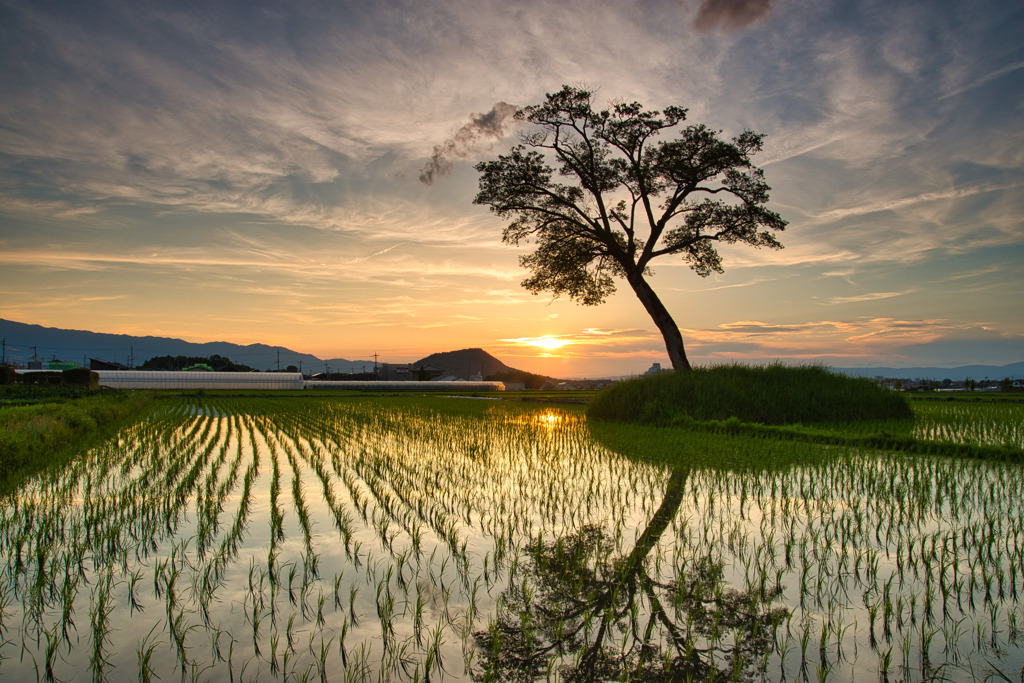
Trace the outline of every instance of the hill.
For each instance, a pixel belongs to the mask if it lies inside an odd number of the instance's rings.
[[[442,369],[445,373],[459,377],[468,378],[478,375],[485,378],[498,373],[516,372],[513,368],[506,365],[479,347],[454,351],[432,354],[419,360],[412,364],[413,368],[428,365]]]

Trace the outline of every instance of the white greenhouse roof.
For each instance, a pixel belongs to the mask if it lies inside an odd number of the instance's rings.
[[[306,388],[313,389],[339,389],[393,391],[438,391],[442,390],[457,391],[501,391],[505,389],[503,382],[487,381],[441,381],[437,380],[429,381],[330,381],[308,380],[304,383]]]
[[[181,371],[97,370],[100,385],[120,389],[256,389],[291,390],[303,388],[303,379],[301,373],[260,373]]]

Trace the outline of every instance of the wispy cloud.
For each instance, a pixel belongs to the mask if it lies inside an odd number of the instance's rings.
[[[642,3],[534,0],[512,3],[337,2],[329,5],[217,3],[186,9],[94,0],[86,13],[72,2],[10,1],[0,31],[5,90],[0,116],[0,267],[4,268],[4,308],[60,325],[75,309],[48,305],[56,296],[41,283],[73,284],[96,320],[137,320],[155,274],[187,307],[165,300],[147,321],[156,329],[223,329],[275,329],[320,340],[327,329],[342,339],[379,326],[415,325],[430,344],[451,324],[453,336],[509,339],[557,334],[572,357],[658,358],[665,351],[635,301],[579,311],[521,291],[515,251],[500,244],[501,220],[472,203],[477,179],[470,162],[507,149],[512,103],[533,104],[565,83],[595,86],[603,99],[689,107],[689,119],[735,134],[748,127],[769,134],[757,159],[773,188],[771,206],[791,222],[780,252],[725,246],[727,277],[701,281],[676,262],[657,262],[656,288],[669,299],[712,303],[687,309],[694,351],[717,359],[737,354],[900,354],[901,343],[938,343],[984,316],[1009,331],[1013,312],[991,304],[993,286],[1015,293],[1021,280],[1009,264],[1022,245],[1024,139],[1016,93],[1024,73],[1018,44],[1024,17],[1014,4],[991,0],[974,3],[791,3],[766,0],[712,0]],[[821,322],[822,303],[833,312],[871,309],[871,318]],[[738,307],[735,317],[763,319],[719,325],[725,305]],[[887,325],[940,315],[950,324]],[[994,253],[1008,264],[993,272]]]
[[[994,192],[1015,191],[1024,187],[1024,183],[1005,183],[1005,184],[962,187],[952,187],[941,191],[925,192],[914,196],[890,199],[844,208],[839,208],[811,215],[812,221],[823,223],[834,222],[850,217],[889,211],[898,211],[924,203],[956,200]]]
[[[777,324],[754,321],[740,321],[711,328],[687,330],[684,334],[694,357],[712,361],[784,359],[799,361],[824,358],[833,363],[844,361],[855,365],[886,364],[899,364],[913,358],[904,354],[932,344],[940,344],[953,339],[979,339],[979,349],[984,341],[1008,342],[1021,336],[1010,330],[994,328],[989,324],[976,321],[960,322],[947,319],[899,319],[883,317],[866,318],[827,320]]]
[[[941,95],[938,99],[943,100],[955,97],[965,92],[978,88],[998,79],[1003,76],[1014,72],[1024,68],[1024,61],[1017,61],[976,77],[969,82],[949,90]]]
[[[903,291],[881,292],[873,292],[850,296],[838,297],[830,297],[822,302],[830,305],[881,300],[901,296],[919,291],[917,288],[911,288]]]
[[[113,266],[125,266],[144,269],[157,267],[222,269],[233,268],[284,272],[295,277],[312,277],[317,279],[377,281],[403,275],[412,275],[420,278],[435,277],[473,276],[512,281],[521,277],[521,272],[515,268],[469,263],[447,259],[427,264],[409,257],[376,264],[373,269],[352,269],[362,264],[370,257],[316,261],[295,258],[291,255],[263,258],[209,252],[202,248],[180,248],[158,252],[117,253],[52,250],[8,250],[0,254],[0,263],[12,266],[33,266],[50,269],[93,270],[105,270]]]

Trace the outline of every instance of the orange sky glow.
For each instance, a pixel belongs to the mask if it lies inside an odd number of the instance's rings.
[[[0,128],[0,319],[109,333],[281,346],[323,358],[409,363],[436,352],[480,347],[514,368],[561,377],[623,376],[668,364],[664,341],[627,285],[596,308],[528,293],[519,260],[531,247],[502,244],[505,221],[472,202],[479,186],[474,164],[508,151],[527,130],[510,113],[570,83],[597,88],[599,108],[615,100],[637,101],[649,108],[688,107],[688,123],[704,123],[730,137],[748,128],[766,134],[764,150],[754,158],[772,189],[768,206],[789,222],[779,251],[723,247],[724,272],[702,280],[681,261],[654,261],[650,283],[679,324],[691,362],[813,362],[840,366],[1008,364],[1024,356],[1024,171],[1024,99],[1024,7],[998,0],[874,2],[759,3],[763,11],[734,23],[697,22],[697,2],[597,2],[583,12],[573,3],[401,3],[402,10],[342,0],[325,9],[283,4],[276,11],[167,8],[161,13],[98,1],[84,14],[73,3],[13,1],[0,28],[0,54],[5,76]],[[481,129],[486,113],[504,115],[501,126]],[[10,348],[29,347],[33,340],[11,339]]]

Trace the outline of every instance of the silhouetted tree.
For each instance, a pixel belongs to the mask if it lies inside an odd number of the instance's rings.
[[[531,292],[549,291],[587,305],[601,304],[615,289],[614,278],[625,278],[663,335],[672,365],[677,371],[690,369],[679,328],[646,279],[651,274],[650,261],[662,256],[677,255],[702,277],[723,270],[717,243],[733,243],[782,248],[772,231],[783,231],[787,221],[765,207],[770,193],[761,170],[751,164],[751,156],[762,149],[763,135],[748,130],[728,142],[703,124],[691,125],[678,130],[676,139],[654,142],[659,134],[684,122],[687,109],[671,105],[661,112],[644,110],[639,103],[618,103],[609,110],[594,110],[592,90],[565,86],[542,103],[521,109],[515,117],[535,125],[508,154],[477,165],[480,191],[473,202],[489,206],[499,217],[512,219],[502,235],[505,243],[535,242],[537,249],[519,260],[532,274],[521,284]]]
[[[509,370],[511,371],[493,373],[486,378],[489,381],[500,381],[506,383],[523,383],[528,390],[540,390],[549,379],[544,376],[518,370]]]
[[[139,367],[144,370],[180,370],[193,365],[208,365],[219,371],[250,372],[254,369],[247,365],[234,363],[228,358],[215,354],[209,357],[177,356],[162,356],[150,358]]]

